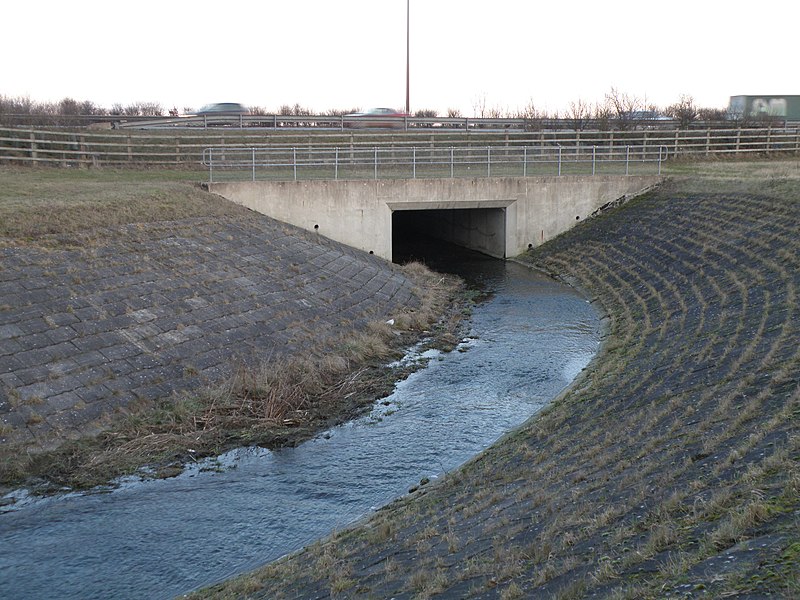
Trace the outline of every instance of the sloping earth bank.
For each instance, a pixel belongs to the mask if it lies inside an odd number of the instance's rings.
[[[186,448],[201,450],[199,439],[215,428],[219,433],[206,451],[219,451],[221,444],[263,442],[263,429],[279,429],[272,444],[297,436],[298,426],[314,418],[333,418],[354,408],[340,405],[324,414],[309,415],[308,387],[345,385],[324,380],[326,375],[346,373],[351,381],[364,370],[364,360],[379,358],[385,344],[400,343],[406,333],[427,327],[423,289],[434,290],[442,277],[427,281],[422,270],[402,269],[367,254],[250,212],[130,224],[36,239],[36,244],[0,243],[0,474],[10,484],[32,473],[69,482],[70,472],[88,474],[86,462],[97,466],[96,450],[75,445],[46,464],[33,465],[28,450],[60,449],[66,441],[105,431],[104,445],[129,458],[150,443],[139,461],[157,458],[161,442],[178,448],[176,459],[191,460]],[[230,419],[220,426],[210,415],[214,407],[230,412],[259,438],[226,441]],[[253,400],[285,392],[299,399],[289,408]],[[227,385],[198,409],[189,392]],[[118,473],[110,466],[82,482],[87,485]],[[112,427],[131,413],[125,432]],[[280,376],[293,368],[298,375],[290,381]],[[177,410],[172,405],[179,396],[186,400]],[[384,323],[394,317],[394,328]]]
[[[358,526],[266,568],[197,594],[201,597],[240,598],[451,598],[614,597],[800,597],[800,432],[800,314],[800,185],[797,180],[764,180],[749,187],[720,181],[709,187],[676,182],[588,222],[524,258],[581,287],[609,316],[609,334],[601,353],[577,384],[555,404],[459,471],[387,507]]]

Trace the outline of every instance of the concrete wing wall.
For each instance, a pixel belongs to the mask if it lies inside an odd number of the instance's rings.
[[[392,211],[404,210],[499,209],[505,210],[505,219],[493,218],[486,221],[493,227],[505,227],[505,231],[486,231],[488,237],[505,240],[504,257],[515,256],[564,232],[605,204],[627,195],[634,195],[662,180],[657,176],[556,176],[550,177],[508,178],[378,180],[220,182],[208,184],[211,191],[258,212],[390,260],[392,256]],[[466,240],[476,249],[495,248],[495,242],[488,240]]]

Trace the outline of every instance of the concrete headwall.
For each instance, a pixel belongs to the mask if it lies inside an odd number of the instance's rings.
[[[451,179],[300,181],[284,182],[270,181],[210,183],[210,191],[261,213],[390,260],[392,256],[392,212],[404,210],[501,209],[505,218],[483,219],[494,227],[504,226],[504,232],[490,231],[489,236],[504,240],[504,257],[515,256],[564,232],[605,204],[626,195],[635,194],[661,181],[659,176],[555,176],[549,177]],[[473,240],[470,247],[493,246],[489,241]]]

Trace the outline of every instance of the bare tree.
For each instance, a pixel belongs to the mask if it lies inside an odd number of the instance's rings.
[[[349,109],[331,109],[322,114],[326,116],[343,116],[349,114],[353,114],[361,112],[361,107],[354,107]]]
[[[610,90],[605,96],[606,103],[612,112],[612,117],[616,122],[620,130],[627,130],[634,126],[637,117],[637,113],[642,110],[643,102],[635,96],[623,93],[612,86]]]
[[[488,110],[487,115],[488,118],[497,119],[505,118],[509,116],[509,112],[507,108],[505,109],[495,106]]]
[[[715,108],[698,108],[697,112],[699,120],[721,122],[735,120],[736,116],[732,114],[728,108],[723,109]]]
[[[482,94],[473,101],[473,116],[477,118],[486,118],[487,111],[486,106],[487,101],[486,98],[486,93]]]
[[[530,99],[526,105],[517,113],[518,118],[522,118],[526,121],[525,126],[526,130],[531,131],[540,130],[542,127],[543,121],[548,118],[546,112],[537,108],[532,98]]]
[[[579,99],[575,102],[571,102],[567,111],[567,119],[570,121],[572,129],[576,131],[581,131],[586,125],[586,123],[590,117],[590,109],[588,104],[581,99]]]
[[[678,121],[680,128],[687,129],[693,122],[697,120],[699,116],[698,109],[695,104],[693,97],[686,94],[682,94],[677,102],[667,107],[665,113],[669,116]]]
[[[598,129],[602,131],[608,131],[611,127],[611,121],[613,114],[608,102],[604,102],[600,103],[596,103],[593,110],[592,118],[595,122]]]
[[[448,108],[447,111],[447,117],[450,118],[461,118],[462,114],[460,110],[458,109],[452,108]]]
[[[414,116],[420,118],[436,118],[438,115],[438,111],[431,109],[422,109],[415,111]]]
[[[164,112],[163,106],[159,103],[155,102],[139,102],[140,111],[140,115],[148,117],[154,117],[163,116]]]
[[[94,102],[86,100],[81,102],[79,108],[79,112],[81,115],[96,116],[104,116],[108,113],[104,108],[96,106]]]
[[[293,105],[286,104],[282,105],[279,110],[279,115],[284,116],[306,116],[311,115],[311,111],[309,109],[302,107],[298,102]]]

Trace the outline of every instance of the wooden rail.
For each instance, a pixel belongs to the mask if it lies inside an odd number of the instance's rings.
[[[567,152],[585,152],[593,147],[628,148],[632,154],[646,156],[665,147],[669,158],[789,153],[800,153],[800,127],[782,128],[688,129],[641,131],[565,131],[509,132],[485,131],[455,132],[449,131],[347,132],[283,130],[261,131],[219,128],[189,132],[111,130],[100,132],[85,129],[63,130],[0,128],[0,164],[49,164],[67,166],[127,166],[202,167],[203,149],[210,147],[296,148],[321,147],[355,148],[390,147],[438,148],[449,147],[510,147],[530,145],[561,147]]]

